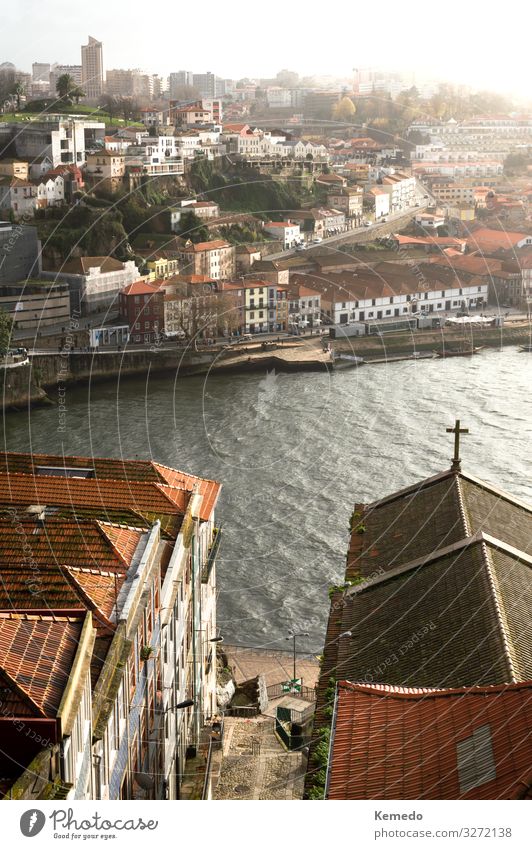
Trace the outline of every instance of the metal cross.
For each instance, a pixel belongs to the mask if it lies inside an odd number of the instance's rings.
[[[469,433],[469,428],[460,428],[460,420],[455,420],[455,426],[451,428],[447,426],[446,431],[448,433],[454,433],[454,455],[452,459],[452,463],[451,470],[456,471],[460,471],[461,466],[460,453],[459,451],[460,447],[460,435]]]

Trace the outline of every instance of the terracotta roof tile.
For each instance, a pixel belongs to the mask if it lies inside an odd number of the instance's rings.
[[[532,682],[512,685],[435,690],[361,684],[341,681],[338,686],[338,696],[330,763],[328,799],[513,799],[529,797],[532,778]]]
[[[159,511],[163,514],[184,514],[188,500],[187,494],[174,488],[156,483],[106,479],[41,476],[34,476],[15,473],[0,473],[0,503],[53,506],[57,505],[99,508],[105,518],[107,508],[119,509],[125,507],[142,513]]]
[[[13,683],[34,705],[34,715],[45,717],[54,717],[57,713],[68,679],[79,641],[84,620],[83,615],[76,616],[46,615],[26,613],[0,613],[0,667],[4,673]]]
[[[179,504],[183,501],[183,505],[188,504],[188,498],[196,483],[204,497],[200,515],[202,519],[208,519],[217,500],[221,487],[218,482],[206,479],[174,469],[150,460],[134,460],[88,457],[64,457],[60,455],[26,454],[11,452],[2,452],[0,456],[0,482],[2,477],[2,472],[13,474],[18,473],[33,474],[38,467],[42,469],[46,467],[76,469],[93,469],[95,478],[104,481],[109,479],[120,482],[128,482],[132,493],[136,491],[138,483],[164,484],[163,490],[167,496],[170,486],[184,491],[181,496],[176,496]],[[134,500],[129,499],[120,506],[124,509],[137,509]],[[38,479],[52,480],[49,476],[39,475]],[[116,519],[110,516],[110,520],[116,525]],[[63,477],[54,479],[66,481]],[[69,477],[66,484],[74,479]],[[142,511],[143,517],[147,513]]]

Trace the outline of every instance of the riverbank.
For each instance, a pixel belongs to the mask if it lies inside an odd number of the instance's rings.
[[[12,369],[4,369],[1,405],[4,410],[19,410],[34,405],[56,403],[59,390],[68,385],[100,382],[149,374],[173,373],[177,377],[239,373],[273,370],[280,372],[329,371],[335,367],[329,352],[323,350],[323,337],[302,338],[264,349],[259,342],[248,346],[210,350],[198,352],[166,348],[136,350],[89,352],[52,352],[31,355],[28,363]],[[333,352],[353,354],[369,362],[390,362],[410,358],[413,354],[470,346],[496,349],[530,343],[530,326],[524,322],[499,328],[444,328],[437,330],[344,339],[332,342]]]

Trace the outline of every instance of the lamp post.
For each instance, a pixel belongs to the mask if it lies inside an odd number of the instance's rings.
[[[296,670],[296,639],[300,637],[308,637],[310,633],[304,632],[296,633],[291,631],[288,636],[285,637],[286,640],[293,640],[293,679],[294,683],[297,679]]]

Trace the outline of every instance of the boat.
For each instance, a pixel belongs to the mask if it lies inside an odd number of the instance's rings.
[[[437,357],[442,358],[454,357],[461,356],[470,356],[476,354],[483,349],[483,345],[478,347],[473,347],[465,349],[450,349],[446,348],[440,351],[434,351]]]
[[[362,357],[354,355],[338,353],[334,353],[333,362],[336,367],[344,365],[347,366],[359,366],[365,364],[366,360]]]
[[[519,350],[522,352],[532,353],[532,344],[531,344],[520,345]]]

